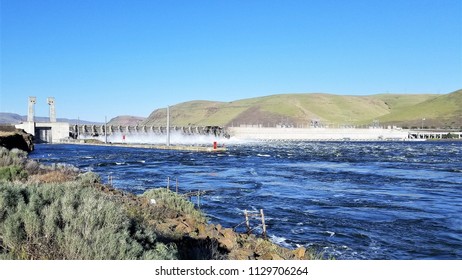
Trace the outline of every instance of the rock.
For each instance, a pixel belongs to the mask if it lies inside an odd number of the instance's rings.
[[[219,241],[224,245],[226,249],[230,250],[234,248],[236,244],[237,235],[236,234],[231,228],[223,228],[219,233]]]
[[[249,260],[254,259],[254,251],[249,249],[241,249],[237,250],[234,250],[231,255],[230,254],[231,259],[240,260]]]
[[[300,247],[292,251],[292,252],[295,257],[295,258],[300,259],[304,259],[305,253],[306,253],[306,249],[302,246],[303,247]]]
[[[271,256],[272,256],[272,260],[283,260],[285,259],[280,256],[274,253],[272,253]]]
[[[4,129],[0,131],[0,145],[10,150],[15,148],[29,152],[33,151],[34,147],[33,142],[33,136],[27,133],[21,129]]]
[[[230,251],[234,248],[235,244],[234,240],[233,240],[226,238],[223,237],[219,239],[219,243],[225,247],[226,249]]]
[[[224,238],[235,240],[236,240],[237,235],[236,234],[231,228],[227,228],[222,231],[222,236],[223,234]]]
[[[201,237],[206,237],[207,235],[207,230],[206,225],[201,223],[202,224],[197,225],[198,236]]]
[[[191,227],[187,224],[183,222],[179,222],[177,226],[175,227],[175,231],[179,233],[190,233],[192,231]]]
[[[270,253],[266,253],[262,255],[261,255],[256,258],[258,260],[272,260],[272,255]]]
[[[283,258],[277,254],[275,253],[268,253],[270,252],[266,253],[265,254],[260,256],[261,257],[257,257],[258,260],[284,260],[284,258]]]

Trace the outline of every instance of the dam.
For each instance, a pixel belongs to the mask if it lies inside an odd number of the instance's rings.
[[[200,144],[206,143],[217,140],[221,142],[227,142],[229,138],[231,142],[268,141],[418,141],[452,139],[453,140],[462,139],[462,132],[458,131],[438,130],[410,130],[398,128],[306,128],[256,127],[224,127],[214,126],[192,127],[171,127],[168,129],[164,126],[114,126],[94,125],[86,125],[80,126],[74,125],[70,127],[70,138],[76,139],[81,138],[94,138],[103,141],[107,131],[107,136],[111,138],[110,142],[126,142],[130,138],[136,140],[129,140],[139,143],[164,143],[168,132],[170,133],[177,143]]]
[[[69,128],[70,137],[76,139],[82,137],[94,137],[117,134],[129,136],[130,135],[167,135],[167,132],[173,133],[177,133],[188,136],[197,135],[209,135],[221,138],[230,138],[225,128],[217,126],[182,126],[184,127],[175,126],[167,128],[166,126],[132,126],[110,125],[70,125]]]
[[[128,137],[132,140],[137,139],[144,141],[148,141],[153,138],[158,138],[164,137],[170,133],[174,135],[180,135],[184,137],[193,136],[206,136],[210,138],[230,138],[225,128],[217,126],[187,126],[182,127],[178,126],[128,126],[99,124],[87,125],[71,124],[67,122],[58,122],[56,116],[55,101],[55,97],[48,97],[47,102],[49,106],[49,120],[44,122],[38,122],[35,118],[35,106],[37,102],[37,98],[31,95],[28,99],[28,110],[27,121],[20,124],[15,125],[16,128],[21,129],[34,136],[34,143],[58,143],[67,142],[78,139],[94,139],[109,138],[113,141],[118,142],[124,142]]]
[[[435,130],[409,130],[398,128],[297,128],[293,127],[289,128],[261,127],[232,127],[227,129],[230,136],[238,139],[260,141],[418,141],[444,139],[462,139],[462,131]]]
[[[142,125],[130,126],[99,124],[88,125],[72,124],[64,122],[57,122],[55,108],[55,100],[52,96],[47,99],[50,114],[48,122],[36,122],[34,118],[34,107],[36,103],[36,97],[29,97],[27,121],[15,126],[33,135],[36,143],[57,143],[68,142],[79,139],[97,139],[104,142],[125,143],[166,143],[170,145],[170,135],[174,138],[174,144],[183,144],[194,145],[215,142],[213,141],[227,142],[226,140],[231,138],[240,142],[253,141],[418,141],[448,139],[462,139],[462,131],[429,129],[418,129],[410,130],[393,127],[385,128],[381,127],[359,128],[335,128],[313,127],[309,128],[283,127],[243,126],[238,127],[204,126],[171,126],[167,117],[166,126],[146,126]]]

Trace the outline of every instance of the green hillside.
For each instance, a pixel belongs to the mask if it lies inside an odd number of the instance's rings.
[[[379,94],[373,96],[383,101],[389,108],[393,112],[398,111],[401,109],[411,106],[416,105],[420,103],[439,96],[441,95],[436,94]]]
[[[460,118],[461,98],[461,90],[453,93],[444,95],[428,94],[384,94],[365,96],[350,96],[318,93],[304,94],[282,94],[239,100],[231,102],[197,101],[186,102],[170,107],[171,122],[172,126],[198,126],[211,125],[226,126],[248,124],[260,124],[264,126],[274,126],[282,124],[297,126],[308,126],[313,120],[332,127],[347,125],[362,125],[371,124],[375,119],[385,124],[414,125],[425,116],[433,123],[443,125],[448,122],[458,126],[462,125]],[[164,126],[166,122],[166,108],[156,110],[142,123],[146,125]]]
[[[388,114],[380,117],[379,120],[384,123],[392,123],[403,126],[416,127],[421,127],[423,122],[424,127],[455,127],[459,128],[462,127],[462,90],[459,90],[452,93],[443,95],[433,95],[431,98],[419,103],[413,105],[400,107]]]

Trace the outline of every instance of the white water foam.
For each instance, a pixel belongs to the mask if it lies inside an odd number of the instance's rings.
[[[284,247],[289,248],[291,247],[291,244],[288,243],[286,238],[274,235],[271,235],[269,236],[271,241],[276,244]]]
[[[215,141],[220,146],[232,144],[244,144],[248,142],[234,137],[230,138],[217,137],[213,135],[200,135],[196,134],[190,135],[185,135],[178,131],[173,131],[170,135],[170,144],[175,145],[212,145]],[[166,144],[167,140],[167,136],[150,133],[133,133],[127,134],[116,132],[107,136],[107,141],[113,143],[142,144]],[[80,139],[96,139],[103,142],[106,140],[104,134],[96,137],[83,135],[80,135]]]

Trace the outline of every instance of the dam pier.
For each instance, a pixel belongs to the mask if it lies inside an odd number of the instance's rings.
[[[177,133],[188,136],[197,135],[209,135],[221,138],[229,138],[226,129],[218,126],[191,126],[183,127],[175,126],[171,127],[163,126],[132,126],[110,125],[69,125],[69,131],[70,137],[76,139],[82,136],[87,137],[94,137],[117,134],[124,135],[137,135],[141,134],[148,135],[167,135],[167,132],[173,133]]]

